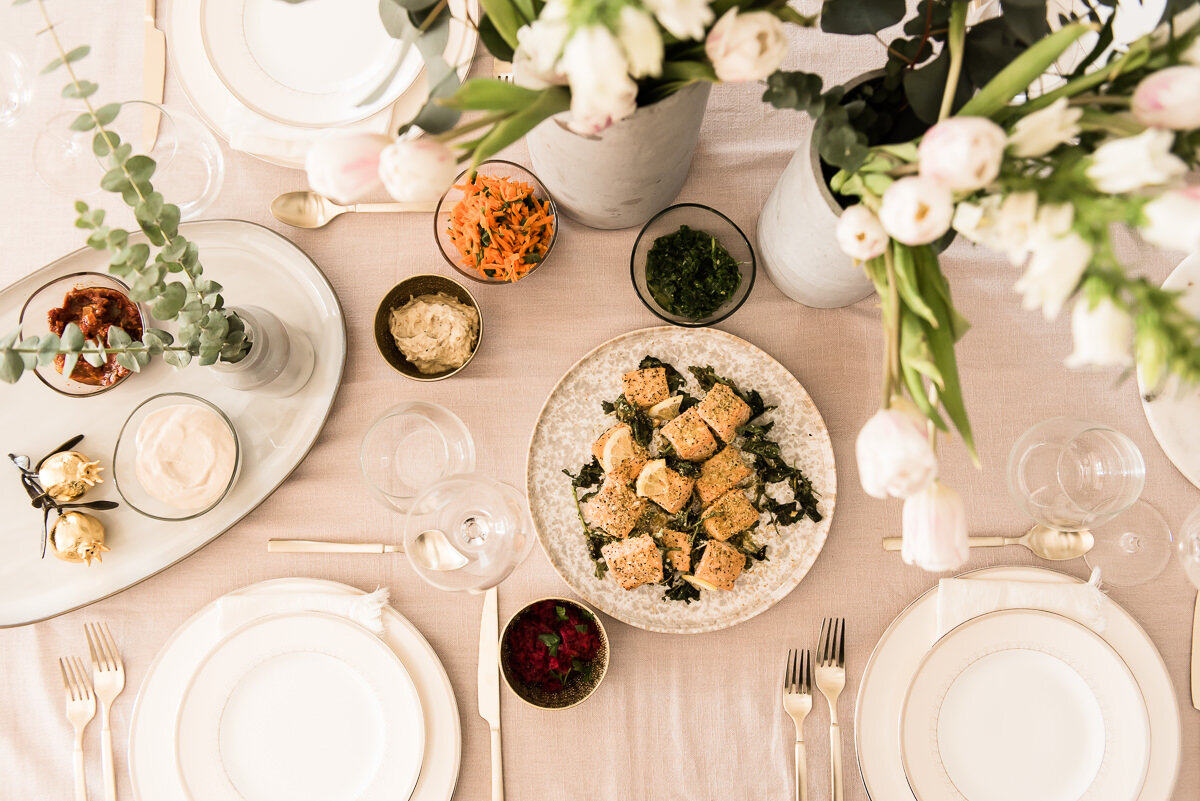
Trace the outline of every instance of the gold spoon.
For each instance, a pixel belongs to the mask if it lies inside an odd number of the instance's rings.
[[[319,228],[324,226],[336,217],[349,212],[393,213],[402,212],[431,212],[436,210],[437,202],[422,202],[359,203],[346,206],[340,205],[313,191],[295,191],[279,195],[270,203],[270,211],[279,221],[300,228]]]
[[[1091,550],[1094,544],[1094,537],[1090,531],[1063,532],[1036,525],[1021,537],[972,537],[969,541],[971,547],[990,547],[1014,545],[1020,545],[1027,548],[1040,558],[1055,561],[1069,560],[1082,556]],[[897,551],[901,549],[902,537],[884,537],[883,546],[886,551]]]

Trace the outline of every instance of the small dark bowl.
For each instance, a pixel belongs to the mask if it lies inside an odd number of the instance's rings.
[[[484,329],[483,317],[475,298],[464,286],[450,278],[434,274],[418,274],[405,279],[391,289],[384,297],[378,306],[374,320],[374,336],[377,347],[381,355],[394,370],[413,380],[425,382],[442,380],[458,373],[472,361],[481,343]],[[403,355],[390,332],[390,315],[393,310],[402,306],[414,297],[440,292],[474,309],[480,314],[479,332],[469,358],[460,367],[433,374],[422,373]]]
[[[666,322],[683,327],[698,327],[709,326],[724,320],[738,310],[747,299],[753,286],[756,273],[756,260],[753,248],[743,231],[724,214],[702,204],[684,203],[667,207],[653,217],[644,225],[635,242],[631,256],[631,279],[639,298],[650,311]],[[647,255],[658,238],[676,232],[683,225],[713,235],[738,264],[741,280],[733,295],[707,317],[689,318],[668,311],[658,304],[647,287],[646,272]]]
[[[517,696],[530,705],[539,709],[558,710],[571,708],[583,702],[595,692],[606,674],[609,661],[609,641],[603,624],[593,610],[576,601],[562,598],[542,598],[528,603],[511,617],[501,632],[499,657],[501,672],[508,686]],[[596,628],[600,643],[596,655],[591,662],[592,668],[590,679],[577,672],[572,672],[563,688],[556,692],[550,692],[523,682],[513,671],[510,664],[511,648],[508,638],[509,631],[517,620],[535,604],[553,600],[557,604],[574,608],[591,616]]]

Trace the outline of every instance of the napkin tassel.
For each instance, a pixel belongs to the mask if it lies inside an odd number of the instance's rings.
[[[384,631],[382,619],[382,608],[388,604],[390,596],[390,589],[385,587],[379,587],[374,591],[366,594],[355,599],[351,615],[354,620],[378,635],[382,635]]]

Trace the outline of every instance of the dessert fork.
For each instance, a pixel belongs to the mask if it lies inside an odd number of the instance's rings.
[[[76,801],[87,801],[86,783],[84,765],[83,742],[84,730],[95,714],[95,697],[89,684],[83,664],[78,658],[67,657],[59,659],[60,670],[64,683],[66,702],[66,714],[75,729],[74,762],[75,792]]]
[[[94,672],[93,677],[95,692],[101,703],[102,717],[102,762],[106,801],[116,801],[115,775],[110,720],[110,709],[115,698],[122,692],[125,682],[125,674],[122,661],[111,634],[106,624],[91,623],[84,626]]]
[[[845,618],[827,618],[823,621],[818,649],[821,659],[815,670],[816,684],[827,700],[830,710],[830,738],[832,801],[843,801],[842,746],[837,714],[837,700],[845,685],[844,634]]]
[[[785,676],[783,698],[784,708],[795,724],[796,732],[795,755],[796,801],[807,801],[807,782],[806,749],[803,739],[803,723],[812,706],[812,697],[811,690],[813,683],[811,653],[808,649],[798,652],[792,648],[785,664]]]

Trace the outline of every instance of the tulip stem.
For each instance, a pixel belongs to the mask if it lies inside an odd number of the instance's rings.
[[[938,119],[940,121],[949,117],[953,109],[953,104],[958,87],[963,62],[966,22],[967,2],[954,2],[951,7],[947,45],[950,56],[950,61]]]
[[[883,384],[883,408],[889,408],[893,395],[898,391],[901,372],[900,343],[900,317],[901,313],[900,300],[893,255],[894,242],[890,242],[884,253],[889,305],[886,355]]]

